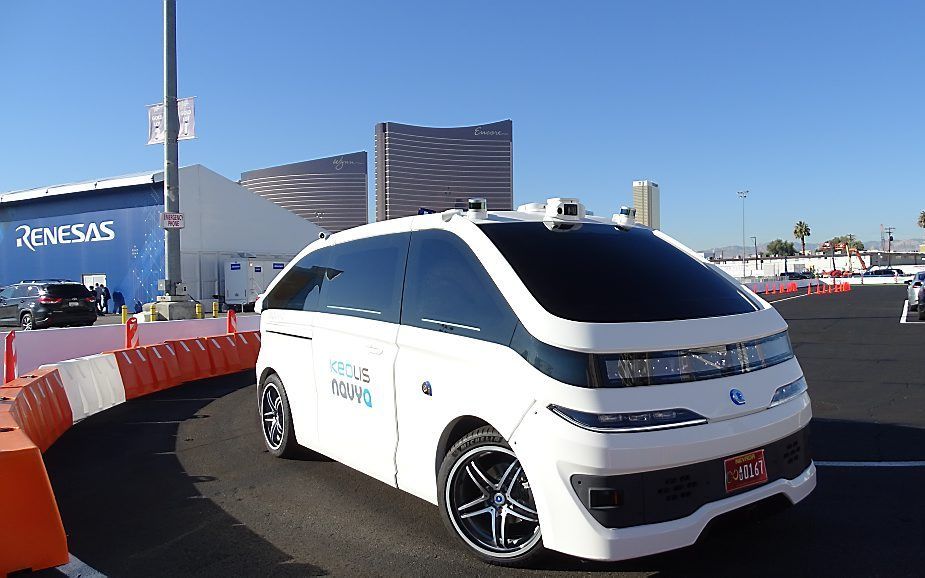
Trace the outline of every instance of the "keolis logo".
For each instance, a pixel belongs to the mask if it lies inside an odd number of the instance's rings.
[[[36,248],[51,245],[108,241],[114,240],[116,235],[112,227],[115,221],[107,220],[98,222],[68,224],[52,227],[33,227],[24,224],[16,227],[19,236],[16,240],[16,247],[25,247],[34,252]]]
[[[363,384],[370,384],[369,369],[352,363],[336,360],[329,360],[331,372],[337,376],[343,377],[347,380],[332,378],[332,395],[338,396],[369,408],[373,408],[372,394],[371,390]]]

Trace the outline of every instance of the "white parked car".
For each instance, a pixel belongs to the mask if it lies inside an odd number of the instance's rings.
[[[925,282],[925,271],[915,274],[911,280],[907,281],[906,280],[908,305],[910,311],[916,311],[919,309],[920,293]]]
[[[714,517],[768,498],[802,501],[817,484],[806,435],[812,412],[803,373],[791,349],[786,323],[772,307],[666,234],[633,224],[629,210],[611,219],[587,216],[577,199],[555,199],[510,211],[486,212],[483,200],[473,199],[469,209],[390,220],[343,231],[310,244],[286,268],[258,303],[263,341],[257,368],[259,405],[266,445],[275,456],[288,456],[303,445],[438,506],[448,528],[468,549],[486,561],[507,566],[532,562],[545,548],[594,560],[621,560],[691,545]],[[671,270],[677,283],[663,283],[665,270]]]

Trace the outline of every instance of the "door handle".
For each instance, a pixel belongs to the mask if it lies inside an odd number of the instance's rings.
[[[384,350],[380,347],[373,345],[369,345],[368,347],[368,351],[370,354],[377,355],[381,355],[383,351]]]

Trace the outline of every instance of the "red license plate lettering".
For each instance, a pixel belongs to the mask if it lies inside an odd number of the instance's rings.
[[[744,488],[760,484],[768,481],[764,450],[762,449],[726,459],[724,463],[726,492],[729,493]]]

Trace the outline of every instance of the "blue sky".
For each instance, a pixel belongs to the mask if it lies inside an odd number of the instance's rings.
[[[479,2],[303,2],[178,0],[179,93],[197,97],[197,140],[181,143],[181,164],[202,163],[232,179],[249,169],[364,149],[373,152],[373,125],[381,120],[440,126],[513,119],[516,204],[564,194],[576,195],[600,215],[631,203],[631,180],[649,177],[662,185],[662,228],[695,248],[735,244],[741,237],[741,206],[735,191],[749,188],[746,229],[762,241],[788,236],[798,218],[811,224],[814,242],[850,232],[865,240],[879,239],[879,224],[896,226],[896,238],[922,237],[915,218],[924,209],[925,49],[925,4],[918,2]],[[75,2],[5,2],[0,9],[1,122],[0,192],[152,169],[162,165],[161,147],[145,146],[145,105],[162,99],[162,6],[159,0]]]

